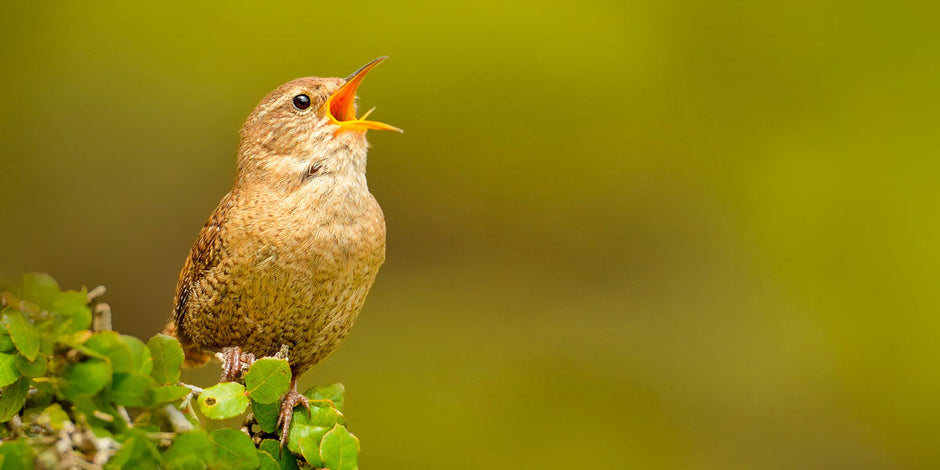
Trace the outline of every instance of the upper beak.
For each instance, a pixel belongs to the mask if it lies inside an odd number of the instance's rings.
[[[388,57],[384,56],[376,59],[362,67],[347,78],[345,84],[332,94],[323,105],[330,122],[340,127],[339,131],[365,131],[370,129],[379,130],[388,130],[404,132],[400,129],[385,123],[365,119],[373,110],[368,111],[360,118],[355,117],[355,100],[357,88],[370,70]]]

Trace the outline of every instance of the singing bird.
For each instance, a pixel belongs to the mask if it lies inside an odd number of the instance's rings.
[[[200,232],[180,274],[176,291],[174,315],[167,331],[177,336],[186,350],[189,366],[207,362],[211,353],[219,353],[223,361],[223,381],[234,381],[255,357],[272,356],[285,349],[294,376],[289,392],[282,400],[280,416],[282,443],[286,438],[295,405],[309,406],[307,399],[297,392],[296,377],[328,356],[348,334],[385,259],[386,228],[382,210],[368,188],[366,176],[367,151],[366,130],[401,130],[390,125],[366,119],[369,113],[356,118],[356,90],[368,72],[387,57],[379,57],[345,79],[310,77],[293,80],[275,89],[261,101],[243,124],[233,188],[225,195]]]

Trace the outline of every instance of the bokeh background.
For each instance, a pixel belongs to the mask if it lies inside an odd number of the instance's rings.
[[[239,126],[260,98],[282,82],[308,75],[344,76],[378,55],[391,55],[360,88],[361,105],[378,107],[374,117],[404,128],[405,135],[372,132],[368,180],[388,219],[388,258],[352,336],[332,357],[303,377],[304,384],[345,382],[351,429],[363,440],[362,466],[374,469],[581,468],[745,468],[927,468],[940,466],[940,339],[938,143],[940,63],[937,4],[928,2],[791,1],[787,2],[518,1],[439,2],[408,0],[396,2],[118,2],[3,2],[0,18],[0,272],[9,285],[24,271],[49,271],[67,288],[106,284],[118,330],[147,338],[160,329],[169,313],[176,275],[203,221],[231,185]],[[208,385],[218,372],[214,366],[188,377]]]

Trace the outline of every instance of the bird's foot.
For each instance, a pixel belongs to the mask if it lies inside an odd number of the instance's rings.
[[[241,347],[231,347],[223,348],[219,355],[222,362],[222,366],[223,372],[219,382],[229,382],[236,381],[255,361],[255,356],[251,353],[243,352]]]
[[[280,414],[278,420],[278,425],[281,429],[280,443],[282,448],[287,443],[295,405],[301,404],[309,411],[310,407],[308,398],[297,391],[296,379],[292,379],[290,391],[282,398]]]

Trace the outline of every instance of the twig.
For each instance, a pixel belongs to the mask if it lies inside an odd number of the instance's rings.
[[[105,303],[99,303],[94,306],[93,325],[93,331],[108,331],[112,330],[111,310],[109,304]]]
[[[201,423],[201,421],[194,409],[192,403],[193,399],[198,397],[205,389],[192,385],[180,382],[180,385],[188,388],[192,391],[184,397],[178,409],[181,410],[185,410],[185,413],[193,417],[196,421]]]
[[[8,426],[13,434],[18,437],[23,436],[22,426],[23,426],[22,420],[18,414],[14,414],[12,418],[8,422]]]
[[[184,414],[177,409],[171,404],[167,404],[162,409],[170,423],[171,426],[176,433],[180,433],[193,430],[194,428],[191,422],[186,418]]]
[[[98,466],[95,468],[101,468],[110,458],[116,451],[120,449],[121,444],[111,438],[98,438],[93,440],[96,451],[92,464]]]
[[[122,418],[126,423],[129,428],[133,428],[133,423],[130,418],[129,414],[126,409],[123,405],[116,405],[115,407]]]
[[[87,293],[86,297],[87,299],[87,304],[92,302],[99,297],[103,296],[106,292],[105,286],[99,285]]]
[[[180,382],[179,385],[186,387],[190,389],[192,394],[194,397],[198,397],[205,390],[197,386],[184,383]]]

